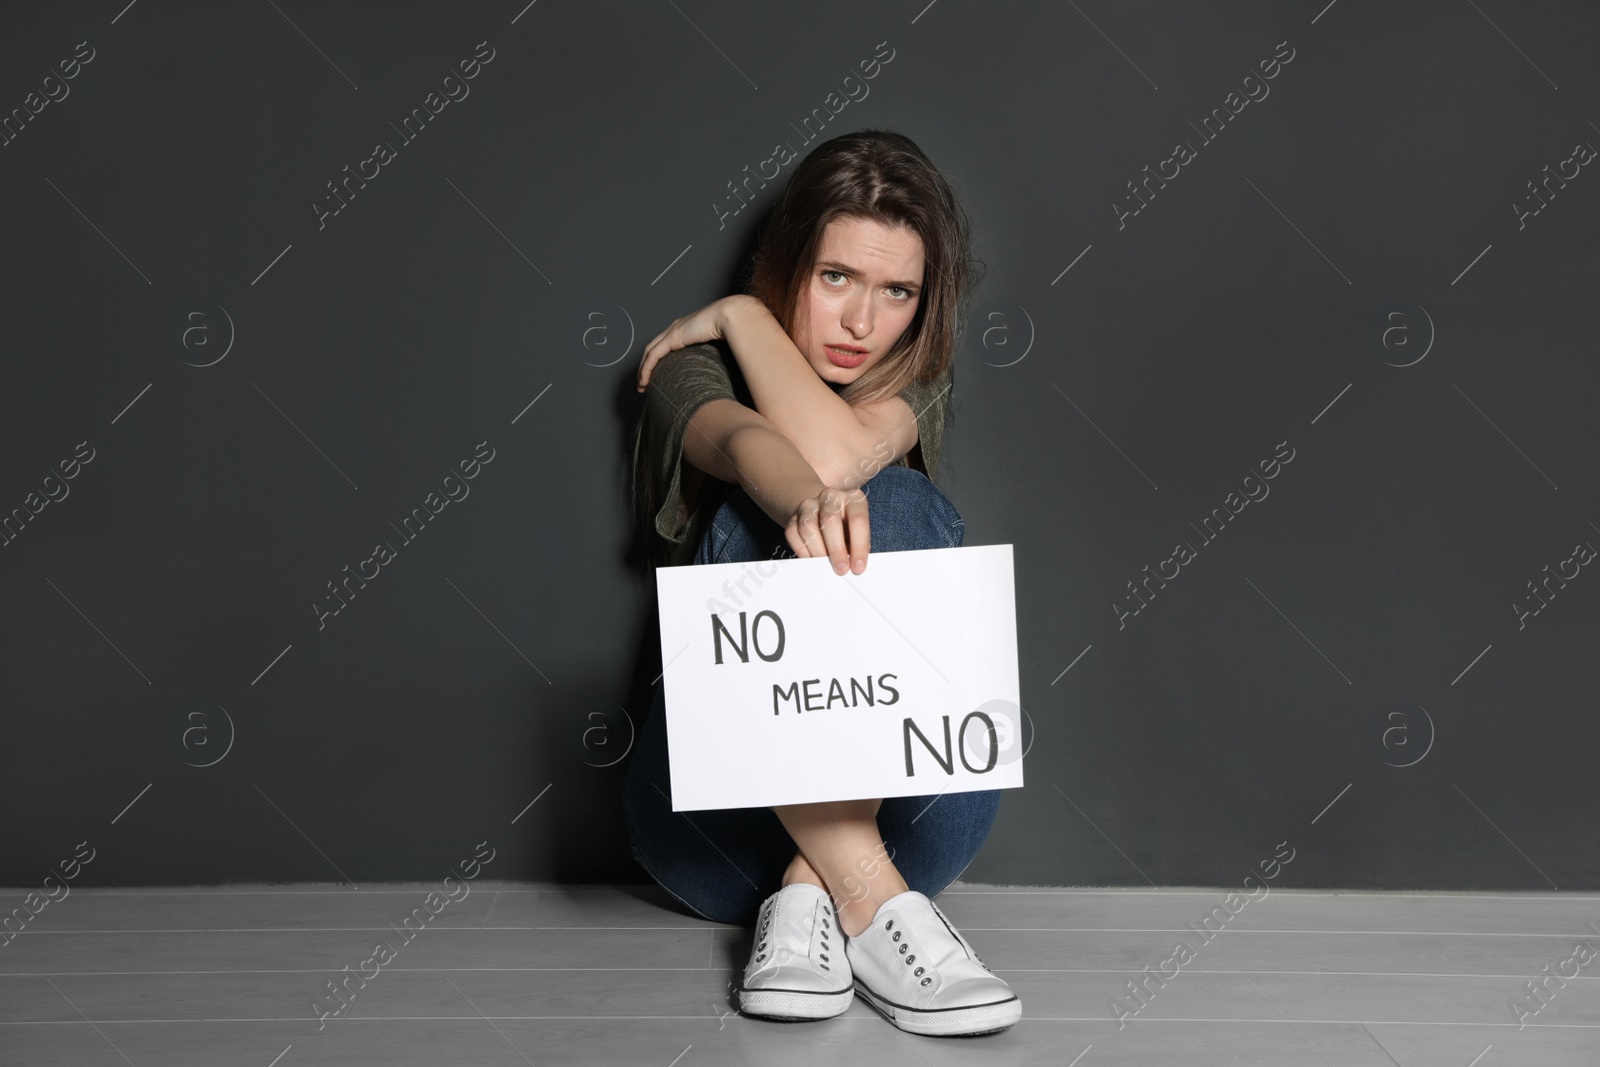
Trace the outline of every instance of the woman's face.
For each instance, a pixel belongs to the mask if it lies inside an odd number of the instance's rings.
[[[890,351],[913,320],[921,296],[925,260],[921,238],[907,226],[890,227],[860,217],[840,217],[826,225],[811,272],[797,299],[793,341],[819,376],[826,382],[844,386],[858,379]]]

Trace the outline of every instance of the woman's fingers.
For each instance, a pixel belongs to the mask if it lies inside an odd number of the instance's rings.
[[[723,310],[731,304],[737,305],[744,297],[721,299],[689,315],[674,320],[668,328],[657,335],[643,351],[636,389],[641,392],[645,390],[655,364],[669,352],[702,342],[724,337],[722,322]]]
[[[828,490],[821,499],[821,524],[828,553],[836,573],[842,575],[852,570],[856,573],[863,571],[870,544],[865,494],[858,490]]]
[[[821,523],[828,554],[836,573],[842,575],[850,569],[850,547],[848,543],[848,531],[842,513],[844,508],[831,506],[834,501],[830,500],[824,508]]]
[[[823,503],[828,519],[830,553],[837,573],[842,574],[849,570],[859,575],[864,571],[871,543],[868,507],[865,493],[859,489],[847,490],[829,490]]]
[[[852,500],[847,507],[846,518],[849,529],[850,554],[851,570],[856,574],[864,573],[871,544],[869,516],[865,494],[857,490],[859,500]]]
[[[646,389],[651,372],[655,364],[669,351],[673,350],[674,346],[664,343],[685,320],[680,318],[676,320],[665,330],[657,334],[643,350],[638,377],[637,390],[642,392]]]
[[[642,392],[646,389],[650,374],[655,364],[665,352],[657,350],[666,336],[670,330],[657,335],[645,348],[642,355],[638,377],[637,390]]]
[[[828,489],[821,494],[802,503],[786,527],[786,539],[798,558],[828,557],[839,576],[851,571],[858,574],[864,571],[870,547],[870,527],[866,495],[860,490],[845,491]]]
[[[811,558],[830,555],[821,520],[823,516],[817,499],[813,498],[802,503],[787,528],[790,544],[799,558]]]
[[[791,521],[786,531],[790,545],[798,558],[810,558],[827,554],[826,548],[816,516],[815,508],[809,511],[804,506]]]

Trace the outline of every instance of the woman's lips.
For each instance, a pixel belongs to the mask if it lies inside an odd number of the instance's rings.
[[[829,359],[837,366],[847,369],[856,367],[864,361],[869,353],[863,352],[855,352],[830,346],[825,346]]]

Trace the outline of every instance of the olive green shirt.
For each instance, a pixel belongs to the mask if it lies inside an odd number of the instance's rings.
[[[685,431],[693,413],[710,400],[727,398],[756,409],[735,359],[725,342],[708,342],[675,350],[660,359],[652,371],[640,432],[635,443],[634,468],[650,481],[650,499],[662,503],[653,518],[654,532],[666,542],[667,565],[691,564],[707,524],[734,486],[698,471],[684,460],[682,447]],[[899,393],[917,417],[918,441],[895,465],[915,468],[933,479],[937,472],[945,426],[950,406],[951,367],[930,382],[916,381]]]

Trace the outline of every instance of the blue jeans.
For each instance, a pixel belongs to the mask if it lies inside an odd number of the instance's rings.
[[[624,813],[633,856],[651,877],[694,914],[715,922],[752,926],[762,901],[780,888],[782,876],[798,849],[775,812],[768,807],[672,812],[663,690],[658,681],[652,710],[641,732],[624,784]],[[987,837],[999,808],[1000,790],[883,798],[876,820],[889,857],[911,888],[933,898],[966,869]],[[862,486],[868,498],[872,553],[961,546],[964,523],[949,499],[921,471],[889,465]],[[736,486],[702,538],[694,563],[759,562],[774,558],[793,558],[782,529]]]

